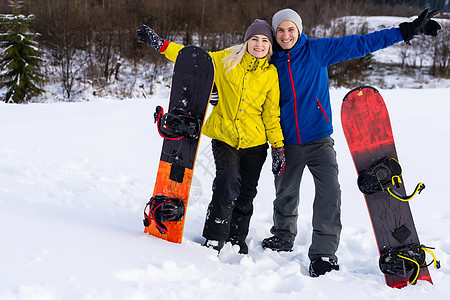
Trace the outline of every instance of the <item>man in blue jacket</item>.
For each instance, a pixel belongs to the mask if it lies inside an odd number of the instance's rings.
[[[315,186],[315,194],[312,223],[313,227],[312,240],[308,255],[311,261],[309,269],[310,276],[317,277],[330,271],[339,269],[336,256],[341,230],[340,210],[341,194],[338,178],[338,168],[333,140],[330,136],[333,131],[327,67],[342,61],[364,56],[369,53],[385,48],[402,41],[408,42],[417,34],[436,35],[441,26],[435,21],[429,19],[438,12],[425,10],[415,21],[402,23],[399,27],[382,30],[363,35],[351,35],[338,38],[309,39],[302,31],[302,20],[296,12],[290,9],[284,9],[273,15],[272,26],[277,42],[274,47],[274,53],[271,61],[278,69],[280,88],[281,125],[284,137],[286,165],[283,173],[275,178],[276,197],[274,201],[273,226],[271,230],[273,236],[262,241],[262,247],[278,251],[291,251],[296,237],[300,184],[304,168],[307,166],[312,174]]]

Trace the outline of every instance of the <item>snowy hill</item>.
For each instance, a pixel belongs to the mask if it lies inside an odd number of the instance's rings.
[[[450,227],[450,206],[446,197],[448,179],[447,168],[450,164],[448,134],[450,123],[447,113],[450,109],[448,81],[435,80],[423,89],[380,89],[388,107],[407,190],[411,191],[420,180],[428,187],[410,203],[421,242],[428,246],[436,247],[435,253],[442,265],[441,270],[429,269],[435,285],[423,282],[399,290],[388,288],[378,267],[378,253],[364,199],[356,185],[356,174],[340,123],[340,103],[348,89],[331,89],[333,107],[336,149],[340,168],[343,230],[338,254],[341,270],[318,278],[310,278],[307,274],[308,261],[307,252],[310,243],[313,188],[311,175],[306,170],[301,189],[300,217],[294,251],[287,253],[278,253],[262,249],[259,242],[270,235],[274,189],[269,156],[262,173],[248,240],[249,255],[240,255],[228,244],[218,257],[215,251],[203,247],[201,234],[207,206],[210,200],[214,168],[209,137],[202,137],[187,214],[183,244],[171,244],[143,233],[143,209],[153,190],[162,141],[153,123],[153,113],[157,104],[167,108],[168,90],[162,82],[152,97],[119,100],[108,97],[93,97],[88,91],[84,98],[91,101],[71,103],[38,103],[26,105],[0,104],[0,299],[287,299],[446,299],[450,292],[450,238],[446,229]],[[392,78],[394,86],[404,86],[405,78]],[[60,92],[52,88],[52,97]],[[389,59],[389,53],[379,59]],[[139,77],[136,84],[145,80]]]
[[[105,83],[101,86],[93,84],[92,80],[81,80],[86,77],[78,74],[72,88],[70,101],[64,98],[64,90],[62,86],[60,69],[52,63],[51,53],[44,51],[44,58],[45,74],[49,77],[49,81],[45,87],[46,93],[32,100],[35,102],[52,102],[69,101],[73,102],[88,101],[94,98],[111,98],[116,99],[137,98],[156,93],[161,93],[161,89],[165,89],[162,93],[167,93],[167,87],[171,85],[172,65],[171,61],[166,65],[144,62],[136,67],[135,62],[120,58],[121,67],[117,78],[111,78],[111,82]],[[399,88],[435,88],[450,87],[450,79],[442,78],[437,78],[429,74],[429,67],[432,63],[433,48],[432,44],[436,39],[425,37],[417,37],[412,41],[412,45],[406,45],[402,42],[386,49],[379,50],[373,54],[373,60],[379,64],[367,74],[366,82],[384,89]],[[342,28],[345,28],[345,34],[360,34],[363,27],[366,32],[397,26],[401,23],[413,20],[415,16],[409,18],[386,16],[347,16],[340,18],[334,19],[329,27],[319,26],[312,29],[308,36],[314,38],[337,36],[343,35]],[[85,64],[87,53],[78,52],[74,58],[74,65],[81,65]],[[415,69],[411,68],[402,70],[399,66],[403,59],[406,65],[425,66],[421,69]],[[445,28],[450,28],[450,19],[438,18],[439,23]],[[182,44],[183,35],[173,37],[173,41]],[[3,88],[0,92],[0,100],[4,97],[7,89]],[[198,37],[193,35],[194,44],[199,45]],[[155,51],[150,48],[142,45],[144,51]]]
[[[369,74],[365,81],[369,82],[373,85],[377,85],[383,88],[431,88],[450,87],[450,79],[440,78],[436,78],[429,74],[429,67],[433,65],[433,58],[436,39],[424,36],[417,36],[411,41],[411,45],[406,45],[402,42],[373,53],[373,60],[378,64]],[[388,16],[348,16],[334,19],[329,27],[320,26],[313,28],[311,37],[315,38],[347,35],[352,34],[360,34],[395,27],[404,22],[410,22],[418,16],[412,16],[409,18]],[[439,32],[442,34],[450,28],[450,19],[436,19],[444,29]],[[406,66],[424,66],[421,68],[409,68]],[[406,67],[403,69],[400,67],[403,61]]]

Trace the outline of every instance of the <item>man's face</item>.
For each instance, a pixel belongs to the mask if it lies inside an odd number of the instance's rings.
[[[288,50],[292,48],[296,43],[298,40],[299,36],[299,32],[297,27],[294,22],[288,21],[284,21],[279,24],[279,25],[276,32],[276,39],[278,43],[284,50]]]

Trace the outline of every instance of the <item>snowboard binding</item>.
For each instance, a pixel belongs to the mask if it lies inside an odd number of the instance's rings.
[[[367,170],[363,172],[358,176],[357,183],[359,188],[362,193],[367,195],[386,191],[395,198],[402,201],[408,201],[414,197],[418,193],[420,194],[425,187],[425,185],[421,182],[417,185],[412,195],[402,195],[395,190],[391,189],[391,185],[400,188],[402,170],[398,161],[393,158],[384,158]]]
[[[171,111],[165,114],[161,106],[157,106],[154,114],[155,122],[157,125],[158,131],[161,136],[166,139],[173,140],[177,140],[181,139],[185,137],[193,139],[198,139],[200,135],[202,126],[202,120],[189,114],[188,112],[180,108],[175,108]]]
[[[381,255],[379,261],[379,265],[380,269],[384,274],[395,275],[406,277],[411,274],[408,280],[410,284],[416,284],[419,275],[420,268],[424,268],[433,264],[436,269],[440,269],[440,262],[436,260],[435,256],[431,249],[433,248],[422,245],[419,246],[412,244],[396,249],[392,249]],[[426,262],[426,252],[430,254],[433,258],[433,261],[428,264]]]
[[[185,212],[185,208],[184,204],[181,199],[177,198],[172,198],[162,195],[157,195],[152,197],[146,205],[144,209],[144,226],[148,228],[154,219],[156,227],[161,234],[167,233],[167,227],[163,224],[166,222],[173,222],[182,220],[184,216]],[[149,207],[149,214],[146,213],[147,207]]]

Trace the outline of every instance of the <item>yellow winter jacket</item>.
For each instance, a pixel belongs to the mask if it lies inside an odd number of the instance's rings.
[[[269,141],[273,147],[283,147],[283,136],[280,124],[279,91],[279,84],[277,71],[275,67],[269,64],[268,59],[257,59],[247,52],[241,62],[227,74],[222,59],[229,54],[230,49],[216,52],[209,52],[213,60],[215,68],[215,82],[219,96],[218,104],[214,107],[202,130],[203,134],[213,139],[220,140],[237,149],[248,148],[261,145]],[[162,53],[171,61],[175,61],[178,53],[183,47],[171,42]]]

